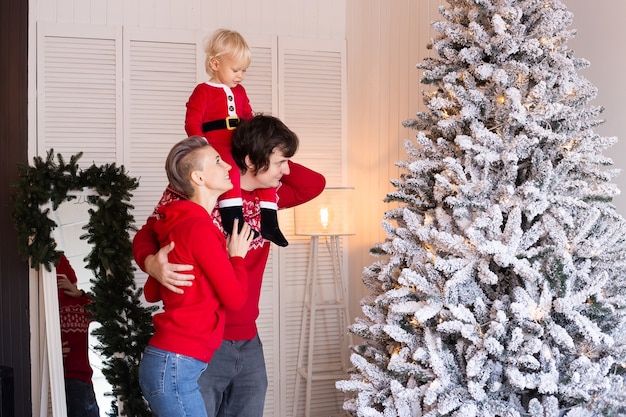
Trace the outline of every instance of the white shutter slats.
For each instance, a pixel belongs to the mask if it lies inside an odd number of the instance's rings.
[[[294,160],[323,174],[326,178],[328,186],[344,185],[345,171],[344,138],[345,132],[344,109],[344,42],[314,42],[310,40],[279,38],[279,72],[280,116],[290,128],[296,132],[300,139],[300,146]],[[310,323],[302,324],[302,310],[309,255],[309,239],[300,237],[289,237],[292,244],[280,253],[285,274],[281,274],[281,309],[288,318],[282,337],[281,352],[285,359],[283,373],[286,380],[283,386],[288,409],[292,416],[304,415],[304,391],[300,391],[298,410],[292,410],[301,327],[306,326],[307,335]],[[336,369],[340,363],[338,342],[341,338],[338,332],[342,317],[337,317],[337,310],[318,311],[315,326],[313,363],[315,370]],[[335,415],[341,412],[341,395],[337,394],[333,381],[313,381],[312,386],[311,415]],[[318,251],[318,297],[323,300],[334,297],[331,262],[322,237]],[[305,349],[308,345],[308,337],[305,341]],[[305,384],[301,384],[299,388],[304,389]]]
[[[54,25],[41,25],[38,34],[38,83],[39,87],[38,108],[38,127],[37,154],[44,155],[50,148],[66,157],[82,152],[81,165],[101,164],[119,161],[118,150],[119,69],[117,65],[119,53],[119,41],[114,30],[103,33],[99,31],[74,31]]]
[[[274,38],[258,38],[252,37],[247,40],[250,46],[252,59],[243,84],[249,97],[252,108],[255,113],[274,114],[275,110],[276,73],[275,69],[276,55],[276,43]]]
[[[70,156],[83,152],[79,165],[84,169],[93,164],[99,165],[122,162],[121,137],[121,118],[123,114],[121,100],[121,32],[119,28],[103,27],[83,27],[42,23],[37,24],[37,113],[36,155],[43,156],[51,149],[68,160]],[[59,227],[59,242],[67,253],[82,285],[88,288],[91,271],[85,269],[82,261],[85,241],[73,242],[70,237],[76,238],[82,234],[81,225],[85,222],[82,217],[80,222]],[[102,401],[106,392],[112,389],[100,371],[100,359],[90,351],[90,358],[94,372],[92,379],[97,397]],[[69,217],[75,223],[78,212],[74,211]],[[98,343],[94,338],[89,344]],[[48,403],[51,408],[53,403],[48,399]]]
[[[139,178],[139,186],[133,194],[134,216],[137,224],[141,225],[152,212],[167,184],[164,168],[165,159],[173,144],[186,137],[184,129],[185,104],[196,84],[196,54],[195,35],[191,30],[186,38],[178,32],[169,39],[166,32],[162,32],[157,40],[150,38],[145,40],[140,32],[130,31],[124,33],[127,54],[124,64],[125,77],[128,81],[124,86],[125,103],[127,104],[127,114],[132,114],[132,118],[125,120],[126,163],[130,174]]]
[[[328,185],[342,185],[344,176],[343,133],[344,129],[343,110],[343,65],[343,44],[328,45],[328,50],[307,43],[294,40],[282,42],[280,47],[281,77],[281,112],[286,122],[300,137],[301,145],[297,155],[297,160],[325,175]]]

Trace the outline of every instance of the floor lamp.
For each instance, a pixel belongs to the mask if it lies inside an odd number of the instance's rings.
[[[299,343],[293,409],[294,415],[298,411],[301,383],[305,382],[305,417],[310,417],[312,381],[337,380],[345,377],[347,368],[348,332],[348,305],[346,285],[342,263],[342,250],[340,237],[355,234],[353,197],[354,187],[327,187],[318,197],[311,201],[295,208],[295,235],[310,236],[310,248],[303,306],[301,330]],[[335,311],[340,318],[337,322],[340,347],[340,363],[335,367],[321,367],[314,364],[315,329],[317,316],[322,311]],[[319,253],[320,237],[326,244],[332,265],[334,297],[322,300],[319,288]]]

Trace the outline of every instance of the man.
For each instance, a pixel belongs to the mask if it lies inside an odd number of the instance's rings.
[[[258,334],[256,324],[262,279],[270,248],[270,242],[258,236],[252,243],[245,260],[246,269],[248,273],[248,298],[242,310],[231,312],[227,311],[223,341],[199,381],[208,416],[262,417],[267,385],[267,377],[261,341]],[[260,115],[239,124],[233,137],[233,157],[241,173],[244,219],[254,229],[260,232],[260,211],[259,200],[255,190],[272,187],[277,187],[277,203],[279,208],[289,208],[311,200],[321,193],[326,182],[322,175],[289,160],[296,152],[298,145],[298,137],[276,117]],[[152,228],[155,219],[153,215],[136,235],[133,242],[133,252],[138,265],[171,291],[182,293],[181,287],[192,285],[193,276],[182,272],[190,270],[191,266],[168,264],[167,254],[175,248],[175,242],[159,250]],[[184,194],[168,187],[157,207],[178,199],[185,198]],[[219,218],[219,212],[214,209],[213,218]]]

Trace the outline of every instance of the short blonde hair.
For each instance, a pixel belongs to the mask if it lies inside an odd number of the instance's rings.
[[[210,61],[214,58],[219,60],[220,56],[231,55],[235,60],[244,59],[249,66],[251,60],[251,54],[249,46],[241,34],[235,31],[226,29],[218,29],[206,40],[205,47],[205,69],[208,74],[212,76],[213,72]]]

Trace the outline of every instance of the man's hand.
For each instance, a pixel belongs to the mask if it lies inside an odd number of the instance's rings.
[[[71,297],[77,298],[83,295],[82,291],[78,289],[76,285],[69,280],[66,275],[62,274],[57,274],[57,284],[58,288],[62,290],[67,295]]]
[[[179,272],[184,271],[189,271],[193,269],[193,265],[181,264],[169,264],[168,255],[174,248],[174,241],[169,244],[161,248],[156,254],[146,257],[144,266],[147,273],[154,278],[167,289],[176,293],[181,294],[185,292],[180,287],[188,287],[192,285],[192,281],[195,277],[191,274],[184,274]]]

